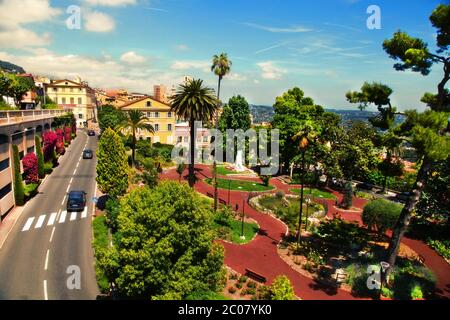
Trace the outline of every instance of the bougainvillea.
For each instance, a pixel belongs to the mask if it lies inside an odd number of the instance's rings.
[[[72,132],[71,127],[65,127],[64,130],[64,138],[65,142],[70,143],[71,141],[71,134]]]
[[[25,180],[27,184],[32,183],[37,183],[39,182],[38,171],[38,159],[35,153],[28,153],[23,157],[22,161],[23,167],[23,173]]]
[[[53,131],[47,131],[43,134],[44,148],[44,158],[45,162],[53,161],[53,152],[55,149],[56,143],[58,138],[55,132]]]
[[[65,148],[64,143],[63,141],[58,139],[56,143],[56,153],[60,155],[63,155],[65,152]]]
[[[57,141],[64,141],[64,133],[62,129],[61,128],[57,128],[55,131],[55,132],[57,136]]]

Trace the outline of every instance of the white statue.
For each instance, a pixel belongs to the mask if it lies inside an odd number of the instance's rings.
[[[242,172],[246,170],[243,164],[243,154],[242,150],[238,150],[237,153],[234,167],[237,172]]]

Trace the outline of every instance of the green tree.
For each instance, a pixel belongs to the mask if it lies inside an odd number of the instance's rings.
[[[154,131],[154,127],[149,123],[150,119],[146,117],[142,111],[138,110],[130,110],[125,113],[125,119],[122,123],[118,125],[119,130],[122,130],[128,133],[131,133],[132,137],[132,162],[134,166],[135,160],[136,143],[137,141],[136,136],[136,132],[139,128],[141,130],[145,130],[153,135]]]
[[[224,106],[222,114],[219,120],[219,129],[224,132],[228,129],[235,129],[233,130],[242,129],[244,132],[249,129],[251,125],[250,110],[249,104],[243,96],[238,95],[230,98],[228,103]]]
[[[13,98],[17,107],[19,107],[23,96],[25,94],[29,91],[35,88],[34,82],[31,78],[27,77],[23,77],[15,74],[6,74],[9,79],[9,86],[6,91],[6,96],[9,96]]]
[[[211,70],[218,78],[218,85],[217,96],[218,110],[220,107],[221,102],[220,100],[220,96],[221,82],[224,76],[230,72],[232,64],[232,61],[229,60],[226,53],[222,53],[219,55],[214,55],[212,61]],[[214,212],[217,212],[218,198],[217,171],[216,156],[214,153],[213,168],[213,175],[214,197]],[[215,117],[214,121],[216,130],[217,130],[219,124],[219,120],[217,117],[219,112],[215,111]]]
[[[384,235],[387,230],[393,228],[399,217],[400,213],[402,209],[402,206],[393,202],[383,199],[376,199],[366,204],[363,209],[362,218],[363,223],[371,230],[376,231],[380,237]]]
[[[20,161],[19,150],[17,145],[13,144],[12,146],[13,150],[13,158],[14,180],[14,192],[15,204],[19,206],[25,205],[24,204],[24,186],[21,172],[20,171]]]
[[[450,58],[448,50],[450,43],[450,25],[448,21],[450,21],[450,5],[439,4],[435,9],[429,18],[432,25],[437,29],[436,42],[438,49],[435,53],[430,52],[427,44],[421,39],[412,37],[406,33],[401,31],[397,31],[392,38],[384,41],[383,46],[384,50],[388,53],[391,58],[400,62],[394,64],[395,69],[401,71],[409,69],[415,72],[419,72],[423,75],[428,75],[433,64],[438,63],[443,65],[444,76],[437,86],[438,90],[437,95],[428,93],[422,98],[429,106],[432,110],[439,111],[450,111],[450,93],[445,87],[450,78]]]
[[[194,165],[195,167],[195,126],[194,128],[195,121],[202,121],[207,122],[211,120],[217,110],[218,101],[214,95],[214,90],[203,85],[203,80],[198,79],[194,79],[184,84],[180,85],[177,91],[171,98],[171,110],[175,112],[178,117],[189,120],[190,132],[190,148],[189,153],[190,157],[189,166],[189,182],[190,186],[193,186],[195,182]]]
[[[126,120],[126,116],[124,112],[111,105],[104,105],[99,108],[98,114],[99,126],[102,133],[108,128],[112,128],[110,129],[117,130]]]
[[[171,181],[165,181],[153,189],[147,187],[135,189],[121,199],[120,210],[118,217],[118,232],[120,236],[110,254],[106,256],[105,270],[117,286],[119,293],[126,297],[135,298],[168,299],[182,299],[195,291],[200,290],[218,292],[222,287],[225,273],[223,265],[224,255],[224,250],[221,244],[213,244],[214,234],[212,227],[213,213],[210,207],[187,185]]]
[[[41,179],[45,177],[45,170],[44,157],[43,155],[41,141],[40,139],[36,134],[35,139],[35,145],[36,153],[38,160],[38,175]]]
[[[101,191],[113,197],[117,197],[123,195],[126,191],[128,187],[128,164],[126,152],[122,141],[119,135],[111,129],[109,127],[102,135],[100,139],[97,154],[98,159],[97,164],[97,175],[96,180]]]
[[[285,275],[280,275],[275,278],[270,288],[270,300],[294,300],[296,299],[293,287],[288,277],[284,276]]]
[[[179,181],[181,181],[181,178],[183,173],[186,168],[186,166],[184,162],[183,162],[179,164],[178,164],[176,168],[176,172],[178,173],[179,177]]]

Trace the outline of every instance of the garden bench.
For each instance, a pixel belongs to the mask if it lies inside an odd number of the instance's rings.
[[[247,269],[245,269],[246,273],[247,276],[262,283],[265,283],[267,281],[265,277],[251,270]]]
[[[341,271],[337,271],[336,274],[336,283],[340,283],[344,281],[345,281],[346,277],[347,279],[347,275],[346,273]]]
[[[207,191],[207,196],[211,198],[214,198],[214,195],[212,193],[208,192]]]

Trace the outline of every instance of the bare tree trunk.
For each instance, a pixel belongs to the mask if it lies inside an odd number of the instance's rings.
[[[447,60],[447,62],[444,62],[444,77],[440,83],[438,85],[438,95],[437,99],[438,99],[437,105],[437,109],[439,109],[435,111],[445,111],[444,106],[445,108],[444,103],[447,92],[445,87],[447,82],[450,80],[450,60]]]
[[[193,187],[195,183],[195,174],[194,170],[195,162],[195,156],[194,158],[195,152],[195,135],[194,120],[192,117],[189,122],[190,126],[190,153],[189,174],[189,184],[192,188]]]
[[[392,268],[395,264],[397,255],[399,250],[401,241],[404,235],[407,230],[410,223],[411,217],[416,205],[419,200],[427,181],[428,175],[432,164],[431,160],[425,157],[418,173],[415,184],[413,190],[413,195],[408,198],[404,207],[403,208],[399,218],[394,228],[388,250],[388,262],[390,266],[387,272],[386,280],[392,270]]]
[[[218,197],[217,176],[217,171],[216,154],[216,150],[215,150],[213,162],[213,176],[214,196],[214,212],[218,211],[217,210],[218,204]],[[217,131],[218,127],[218,113],[220,106],[220,102],[219,98],[220,96],[221,76],[219,76],[218,85],[217,98],[218,102],[218,108],[215,114],[215,128]],[[217,143],[217,140],[214,142]]]

